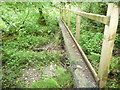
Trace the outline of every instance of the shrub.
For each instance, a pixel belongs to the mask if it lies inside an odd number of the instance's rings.
[[[97,32],[97,33],[86,32],[83,30],[80,36],[80,41],[79,42],[83,50],[86,54],[90,54],[92,52],[96,53],[100,53],[101,52],[102,42],[101,43],[102,37],[102,33]]]

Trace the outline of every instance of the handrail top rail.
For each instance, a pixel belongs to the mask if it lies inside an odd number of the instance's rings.
[[[70,9],[64,8],[59,8],[61,9],[70,11],[75,14],[78,15],[83,16],[90,19],[101,22],[101,23],[105,24],[109,24],[110,18],[109,16],[102,15],[90,13],[85,12],[81,11],[78,11]]]

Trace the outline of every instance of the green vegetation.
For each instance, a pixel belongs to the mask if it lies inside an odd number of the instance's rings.
[[[71,87],[73,82],[72,81],[70,72],[66,72],[68,71],[62,67],[58,66],[57,65],[55,72],[57,76],[55,77],[51,77],[53,78],[48,77],[44,78],[43,76],[43,80],[33,83],[30,87],[33,88],[37,87],[38,88],[66,88]]]
[[[61,60],[66,60],[66,58],[65,54],[58,49],[61,45],[62,41],[59,30],[60,32],[58,25],[57,16],[59,15],[58,10],[56,7],[61,5],[61,3],[45,2],[39,2],[35,3],[31,2],[3,2],[5,3],[0,3],[0,35],[2,32],[2,48],[0,48],[2,54],[0,57],[2,61],[2,71],[0,68],[0,72],[3,74],[0,73],[0,80],[2,76],[2,84],[3,88],[71,88],[73,87],[73,83],[71,74],[69,70],[61,65]],[[98,66],[99,66],[102,43],[104,29],[104,25],[96,21],[91,20],[83,17],[81,17],[81,21],[80,40],[78,43],[80,44],[83,50],[92,64],[96,71],[98,71]],[[120,77],[120,69],[119,71],[120,65],[119,66],[120,62],[119,63],[120,57],[120,29],[118,29],[116,37],[115,44],[111,61],[108,79],[107,86],[107,87],[112,88],[118,88]],[[73,6],[72,8],[76,6],[81,6],[82,11],[93,13],[97,14],[106,15],[107,7],[107,3],[95,2],[86,2],[78,3],[72,2],[74,3],[68,3]],[[25,76],[22,80],[25,68],[25,70],[28,68],[32,68],[41,73],[37,80],[34,81],[29,84],[25,82]],[[46,76],[44,75],[44,71],[45,67],[48,67],[52,64],[57,66],[55,66],[53,71],[55,75],[50,77],[51,76]],[[72,14],[71,23],[71,31],[75,37],[76,15]],[[48,46],[52,41],[53,45],[54,46]],[[119,23],[118,28],[120,28],[120,24]],[[56,48],[54,50],[54,47],[58,47]],[[1,65],[1,60],[0,63]]]
[[[54,4],[50,3],[30,3],[28,2],[24,3],[16,2],[12,3],[6,2],[8,3],[0,3],[1,9],[0,8],[1,14],[0,12],[1,18],[0,20],[1,24],[1,28],[3,36],[3,40],[2,45],[3,43],[2,50],[2,61],[3,65],[2,69],[3,71],[2,84],[3,88],[14,88],[18,87],[23,88],[23,87],[40,88],[59,88],[68,87],[68,88],[73,85],[72,80],[71,73],[66,69],[62,68],[60,64],[60,60],[65,58],[64,57],[64,53],[62,53],[56,50],[56,51],[43,50],[39,51],[34,49],[39,49],[43,48],[48,44],[52,42],[56,42],[56,46],[61,44],[61,39],[55,37],[58,32],[57,17],[57,14],[55,9],[52,5]],[[43,77],[34,82],[33,82],[29,85],[25,83],[25,80],[21,79],[21,78],[24,73],[23,69],[30,68],[34,68],[42,73],[43,72],[44,72],[43,68],[50,65],[49,64],[52,62],[58,66],[59,69],[56,69],[56,74],[57,72],[58,76],[49,78]],[[63,79],[62,75],[66,75]],[[57,71],[59,70],[60,72]]]

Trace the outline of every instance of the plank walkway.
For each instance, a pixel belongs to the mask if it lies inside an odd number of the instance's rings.
[[[85,62],[84,58],[81,53],[74,40],[71,35],[69,30],[67,28],[65,24],[61,19],[59,16],[59,24],[60,28],[62,31],[62,33],[64,40],[65,47],[68,54],[68,55],[70,62],[70,69],[73,75],[74,82],[74,86],[75,88],[79,88],[83,87],[88,88],[98,87],[98,85],[93,76],[90,70]]]

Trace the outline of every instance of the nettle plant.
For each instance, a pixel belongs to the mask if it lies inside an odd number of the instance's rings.
[[[103,34],[99,32],[95,33],[90,32],[86,31],[83,30],[81,33],[80,37],[80,41],[79,42],[81,46],[85,52],[86,54],[90,54],[90,52],[99,53],[100,53],[102,45],[102,38]]]

